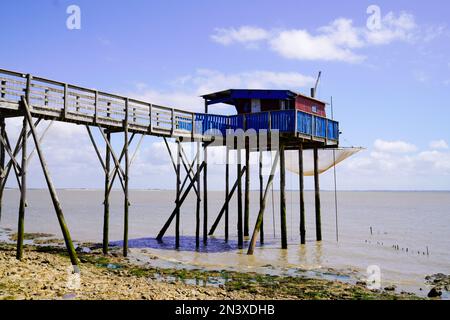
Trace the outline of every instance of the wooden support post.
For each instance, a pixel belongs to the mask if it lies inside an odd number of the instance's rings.
[[[175,233],[176,231],[175,240],[175,246],[177,250],[180,246],[180,208],[179,203],[180,199],[180,195],[181,177],[180,178],[181,170],[181,144],[179,139],[178,138],[176,142],[177,144],[177,152],[176,173],[176,209],[177,207],[176,214],[176,220]]]
[[[239,249],[243,248],[243,222],[242,201],[242,181],[240,173],[242,169],[241,158],[241,149],[239,149],[239,145],[237,145],[237,179],[238,185],[237,187],[238,191],[237,198],[238,216],[237,223],[238,243],[238,247]]]
[[[27,119],[26,112],[30,110],[26,109],[25,108],[24,113],[22,135],[22,151],[21,149],[22,156],[20,180],[19,189],[20,187],[20,197],[19,210],[18,223],[17,238],[17,242],[16,259],[21,260],[23,256],[24,225],[24,221],[26,204],[26,183],[27,161]],[[22,99],[25,103],[28,108],[30,102],[31,86],[32,76],[28,73],[27,77],[25,95]],[[15,161],[15,157],[10,159]],[[31,121],[29,125],[32,125]],[[31,113],[30,116],[31,119]]]
[[[306,235],[305,216],[305,212],[304,191],[304,175],[303,154],[303,144],[300,144],[298,153],[299,161],[299,182],[300,204],[300,232],[301,244],[305,244],[306,242]]]
[[[248,255],[252,255],[256,244],[256,240],[263,221],[263,219],[265,208],[267,202],[267,198],[269,190],[272,185],[277,165],[280,153],[278,152],[277,151],[276,155],[268,180],[267,185],[265,189],[261,208],[260,208],[259,212],[253,233],[247,253]]]
[[[6,157],[5,147],[0,142],[0,165],[1,171],[0,171],[2,175],[4,174],[6,169],[5,166],[5,155]],[[0,177],[0,222],[1,222],[3,202],[3,194],[4,188],[1,188],[7,178],[6,176],[2,176],[4,177]],[[5,132],[6,128],[5,119],[4,117],[0,117],[0,135],[4,140],[5,136]]]
[[[319,178],[318,157],[318,149],[316,146],[314,149],[314,171],[315,193],[315,208],[316,230],[316,240],[318,241],[322,241],[321,222],[321,210],[320,193]]]
[[[65,242],[69,255],[71,262],[74,267],[75,271],[79,271],[78,267],[79,263],[72,241],[69,231],[66,224],[61,205],[58,198],[56,191],[50,176],[44,156],[41,149],[37,133],[32,121],[32,118],[27,101],[22,98],[22,103],[25,109],[27,118],[36,148],[37,153],[42,167],[47,184],[58,220]]]
[[[245,150],[245,164],[246,168],[245,181],[245,189],[244,210],[244,237],[249,237],[249,231],[250,209],[250,151],[248,137],[246,137]]]
[[[24,229],[24,223],[26,203],[26,193],[27,159],[27,140],[26,136],[27,130],[27,119],[24,115],[23,123],[23,127],[22,146],[22,152],[21,173],[20,193],[19,214],[18,221],[17,240],[17,244],[16,259],[21,260],[23,256],[23,251]]]
[[[263,190],[263,184],[264,182],[262,168],[263,170],[263,155],[262,151],[259,151],[259,186],[260,192],[259,196],[260,200],[260,211],[263,206],[263,195],[264,197]],[[261,222],[260,233],[260,243],[263,244],[264,244],[264,221]]]
[[[207,176],[207,146],[208,146],[205,142],[204,147],[204,162],[203,177],[204,191],[203,208],[204,212],[203,227],[203,242],[206,247],[207,244],[208,236],[207,231],[208,233],[208,196],[207,181],[208,177]],[[206,99],[205,101],[205,113],[207,116],[208,112],[208,103]]]
[[[201,186],[200,179],[196,179],[197,187],[197,192],[196,213],[196,248],[198,249],[200,246],[200,216],[201,196]],[[200,171],[200,158],[201,142],[197,140],[197,153],[196,157],[197,167],[197,175]]]
[[[128,134],[128,110],[129,102],[126,98],[125,105],[125,110],[126,110],[125,114],[124,127],[124,159],[125,163],[124,178],[124,225],[123,248],[123,256],[126,257],[128,253],[128,238],[129,204],[129,187],[128,189],[129,181],[129,154],[128,149],[129,145]]]
[[[103,236],[103,253],[106,254],[108,253],[109,245],[109,214],[110,208],[109,197],[109,193],[108,191],[110,183],[110,162],[111,154],[109,150],[108,144],[106,144],[105,167],[105,182],[104,205],[104,213]],[[107,132],[106,135],[110,145],[111,143],[111,133]]]
[[[229,154],[230,154],[228,146],[226,148],[226,154],[225,175],[225,242],[229,242]]]
[[[203,198],[203,243],[206,247],[208,239],[208,199],[207,178],[208,180],[207,173],[207,144],[204,144],[204,159],[203,180],[203,184],[204,186],[203,193],[204,191]]]
[[[280,208],[281,230],[281,237],[282,249],[287,249],[287,234],[286,213],[286,201],[285,186],[286,182],[285,177],[285,147],[282,143],[280,146]]]

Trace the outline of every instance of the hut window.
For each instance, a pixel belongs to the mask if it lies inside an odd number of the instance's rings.
[[[314,113],[318,113],[318,107],[314,105],[312,107],[312,112]]]

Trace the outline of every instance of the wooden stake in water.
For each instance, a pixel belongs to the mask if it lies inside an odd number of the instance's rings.
[[[109,212],[110,208],[109,197],[109,193],[108,191],[110,183],[110,161],[111,155],[108,144],[106,145],[105,168],[105,183],[104,206],[104,213],[103,236],[103,253],[106,254],[108,253],[109,245]],[[111,133],[108,131],[106,135],[110,145],[111,143]]]
[[[322,241],[321,220],[321,206],[320,195],[319,176],[318,155],[318,148],[316,147],[312,150],[314,150],[314,171],[315,193],[315,204],[316,232],[316,240],[318,241]]]
[[[283,144],[280,147],[280,217],[281,235],[282,249],[287,249],[287,235],[286,214],[286,200],[285,187],[286,183],[285,178],[285,148]]]
[[[299,183],[300,205],[300,232],[301,244],[305,244],[306,242],[306,235],[305,216],[305,212],[304,191],[304,177],[303,156],[303,144],[300,144],[298,152],[299,162]]]
[[[246,171],[245,180],[245,189],[244,210],[244,236],[247,237],[249,236],[249,230],[250,208],[250,151],[248,137],[246,137],[245,160]]]

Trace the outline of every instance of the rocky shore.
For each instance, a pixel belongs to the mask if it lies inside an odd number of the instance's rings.
[[[123,299],[150,299],[154,300],[175,299],[230,299],[234,300],[297,299],[418,299],[413,295],[404,293],[398,294],[385,290],[372,291],[366,288],[364,282],[354,285],[333,281],[300,277],[284,277],[247,273],[216,271],[167,269],[137,266],[119,255],[120,249],[114,249],[106,256],[94,247],[79,251],[80,265],[80,274],[75,274],[64,249],[60,247],[48,246],[26,245],[23,261],[15,260],[15,248],[13,244],[0,243],[0,299],[78,299],[87,300],[106,299],[110,300]]]

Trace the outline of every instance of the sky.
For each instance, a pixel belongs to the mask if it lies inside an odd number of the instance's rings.
[[[337,166],[338,188],[342,190],[450,190],[450,107],[450,3],[446,1],[319,1],[147,1],[110,1],[4,0],[0,6],[0,67],[142,99],[149,102],[178,107],[192,111],[201,111],[203,104],[199,95],[230,88],[281,88],[307,93],[314,84],[318,71],[323,71],[317,97],[327,101],[333,97],[335,119],[340,122],[341,146],[363,146],[364,151]],[[102,171],[84,127],[57,123],[52,125],[43,143],[55,184],[62,188],[100,188],[103,184]],[[175,177],[162,139],[146,136],[131,167],[130,187],[174,189]],[[35,188],[43,187],[45,183],[35,156],[30,163],[29,186]],[[210,188],[223,189],[223,165],[210,169]],[[71,4],[80,7],[80,30],[66,27],[72,16],[66,11]],[[322,189],[333,189],[332,172],[327,172],[321,179]],[[18,119],[8,120],[8,130],[17,134],[20,124]],[[296,175],[287,178],[287,188],[298,189]],[[219,106],[210,112],[231,113],[230,109]],[[122,137],[114,137],[114,145],[119,149]],[[307,177],[305,186],[312,189],[313,181]],[[256,175],[252,174],[252,187],[257,187]],[[8,186],[15,187],[15,181],[11,177]]]

